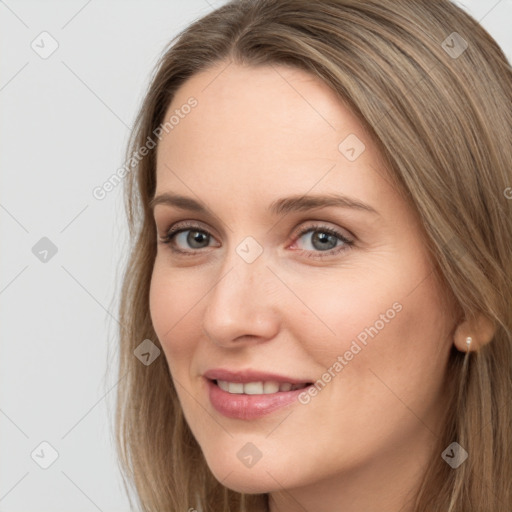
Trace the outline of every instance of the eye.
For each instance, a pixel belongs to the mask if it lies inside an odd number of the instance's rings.
[[[301,249],[300,252],[308,252],[308,257],[319,258],[333,255],[350,248],[355,242],[349,239],[342,233],[330,227],[321,225],[313,225],[303,228],[296,236],[297,241],[304,237],[306,249]]]
[[[185,222],[173,227],[167,232],[165,236],[160,239],[160,242],[169,246],[172,251],[178,253],[186,255],[192,255],[196,254],[196,251],[208,247],[212,237],[208,231],[193,223],[187,223]]]
[[[205,232],[198,230],[192,230],[184,230],[175,234],[175,238],[177,245],[183,244],[186,245],[188,244],[190,248],[195,249],[200,249],[208,247],[210,239],[210,235]]]
[[[322,225],[310,225],[301,229],[294,239],[293,246],[303,237],[305,241],[306,249],[298,249],[302,253],[307,253],[307,257],[320,258],[333,255],[350,248],[355,242],[348,238],[342,233],[333,228]],[[197,255],[201,250],[210,246],[210,243],[213,238],[211,234],[200,226],[191,222],[185,222],[172,227],[168,231],[164,237],[160,238],[160,243],[168,245],[171,250],[175,253],[187,256],[192,255]]]

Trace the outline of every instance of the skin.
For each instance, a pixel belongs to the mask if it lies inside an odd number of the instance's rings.
[[[271,492],[271,511],[407,512],[411,506],[408,500],[418,485],[442,428],[444,410],[443,385],[449,353],[455,337],[455,309],[436,276],[417,214],[392,184],[377,148],[354,115],[323,82],[305,72],[280,66],[257,68],[223,63],[192,77],[178,91],[165,118],[194,95],[199,104],[162,138],[157,149],[157,195],[170,191],[191,197],[205,204],[211,214],[200,214],[160,203],[154,208],[157,236],[162,239],[172,225],[189,220],[211,235],[196,246],[186,242],[187,232],[174,239],[176,247],[196,253],[192,256],[179,256],[159,242],[151,283],[150,312],[187,420],[215,477],[230,489],[251,493]],[[210,404],[202,372],[212,368],[254,369],[315,381],[349,348],[360,332],[371,326],[397,302],[402,308],[357,354],[306,406],[297,402],[260,419],[248,421],[223,417]],[[333,206],[275,216],[266,211],[271,202],[284,196],[341,192],[373,207],[379,214]],[[298,229],[318,224],[332,228],[355,241],[353,245],[323,259],[320,242],[314,243],[311,235],[322,233],[321,227],[297,238]],[[250,235],[264,248],[262,254],[250,265],[240,257],[235,248]],[[349,134],[355,134],[367,147],[355,161],[350,161],[337,147]],[[263,455],[250,469],[239,461],[237,452],[250,441]],[[469,332],[466,325],[457,331],[458,341]]]

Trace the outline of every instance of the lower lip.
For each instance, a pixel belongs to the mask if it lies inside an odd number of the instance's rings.
[[[240,394],[232,394],[223,390],[213,381],[206,379],[210,400],[214,408],[220,413],[227,417],[246,420],[256,419],[271,413],[294,402],[298,401],[298,397],[302,392],[307,391],[308,387],[292,391],[269,394],[258,394],[254,395]]]

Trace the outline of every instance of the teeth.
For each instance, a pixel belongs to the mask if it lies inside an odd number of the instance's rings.
[[[244,384],[242,383],[228,383],[228,392],[234,394],[243,394],[244,392]]]
[[[263,382],[263,393],[268,394],[275,393],[279,391],[279,383],[271,381],[267,382]]]
[[[228,381],[217,380],[216,382],[221,389],[232,394],[246,394],[250,395],[261,394],[273,394],[279,392],[286,392],[301,389],[307,386],[306,384],[279,383],[274,381],[261,382],[239,383],[228,382]]]
[[[217,383],[220,388],[225,391],[228,391],[229,389],[229,383],[225,381],[222,381],[218,380]]]
[[[263,392],[263,382],[254,382],[250,383],[247,383],[243,385],[243,392],[246,394],[262,394]]]

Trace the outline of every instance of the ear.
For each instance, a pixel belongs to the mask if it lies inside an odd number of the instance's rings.
[[[458,325],[454,334],[454,343],[457,349],[462,352],[468,352],[468,346],[466,342],[468,337],[471,337],[471,343],[469,347],[469,351],[477,351],[492,340],[496,331],[496,326],[492,320],[480,313],[479,313],[469,318],[464,318]]]

